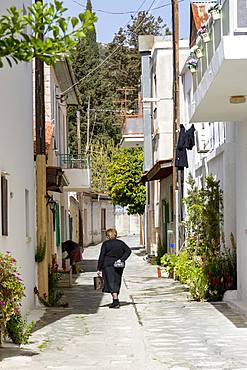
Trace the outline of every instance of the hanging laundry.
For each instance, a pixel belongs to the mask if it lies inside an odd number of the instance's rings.
[[[194,132],[196,131],[194,126],[193,123],[189,130],[186,131],[186,136],[185,143],[186,149],[191,150],[192,150],[192,149],[195,145],[195,137]]]
[[[192,150],[195,144],[195,138],[194,134],[195,130],[194,125],[191,126],[189,130],[186,131],[184,125],[181,124],[180,127],[179,137],[178,138],[176,152],[176,158],[175,165],[178,169],[179,170],[183,170],[184,168],[188,168],[187,150]]]
[[[176,154],[176,158],[175,165],[178,169],[179,170],[183,170],[185,166],[187,168],[188,168],[188,164],[186,146],[185,147],[186,141],[186,131],[184,126],[182,125],[180,125],[180,130],[178,139],[177,143]]]

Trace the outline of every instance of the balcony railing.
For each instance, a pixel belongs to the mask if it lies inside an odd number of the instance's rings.
[[[195,93],[209,66],[215,53],[219,46],[223,37],[226,36],[236,36],[247,35],[247,0],[222,0],[221,18],[218,20],[213,20],[213,16],[210,16],[206,24],[206,27],[210,37],[210,41],[205,43],[199,35],[195,43],[202,51],[203,56],[198,60],[197,68],[197,72],[193,74],[193,92]],[[243,48],[245,47],[243,44]]]
[[[63,169],[86,169],[90,168],[89,160],[84,156],[82,155],[62,154],[58,154],[57,156],[59,157],[60,165]]]
[[[122,134],[125,135],[133,136],[138,135],[143,135],[143,120],[142,116],[137,115],[135,116],[127,116],[124,123],[122,131]]]

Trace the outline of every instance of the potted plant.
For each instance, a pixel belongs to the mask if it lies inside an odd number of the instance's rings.
[[[186,64],[188,68],[189,68],[191,73],[195,73],[197,70],[198,59],[197,59],[193,56],[191,55],[187,61]]]
[[[203,53],[200,47],[196,45],[192,47],[191,50],[191,54],[192,54],[198,59],[202,58],[203,57]]]
[[[200,29],[198,30],[198,34],[202,39],[204,43],[205,41],[205,43],[210,41],[210,38],[208,30],[206,26],[204,25],[202,25]]]
[[[208,13],[212,16],[213,20],[217,20],[221,18],[221,12],[222,6],[219,4],[215,4],[215,5],[209,8]]]

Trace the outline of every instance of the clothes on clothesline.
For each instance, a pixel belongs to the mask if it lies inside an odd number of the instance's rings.
[[[180,129],[176,150],[176,156],[175,165],[178,169],[179,170],[183,170],[184,168],[188,168],[187,150],[192,150],[195,144],[195,134],[194,136],[195,129],[193,123],[189,130],[185,129],[184,125],[180,125]]]

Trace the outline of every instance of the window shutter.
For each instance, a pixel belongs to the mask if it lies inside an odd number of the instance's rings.
[[[6,177],[2,176],[1,179],[1,210],[2,228],[2,235],[7,236],[8,236],[8,179],[7,181]]]

